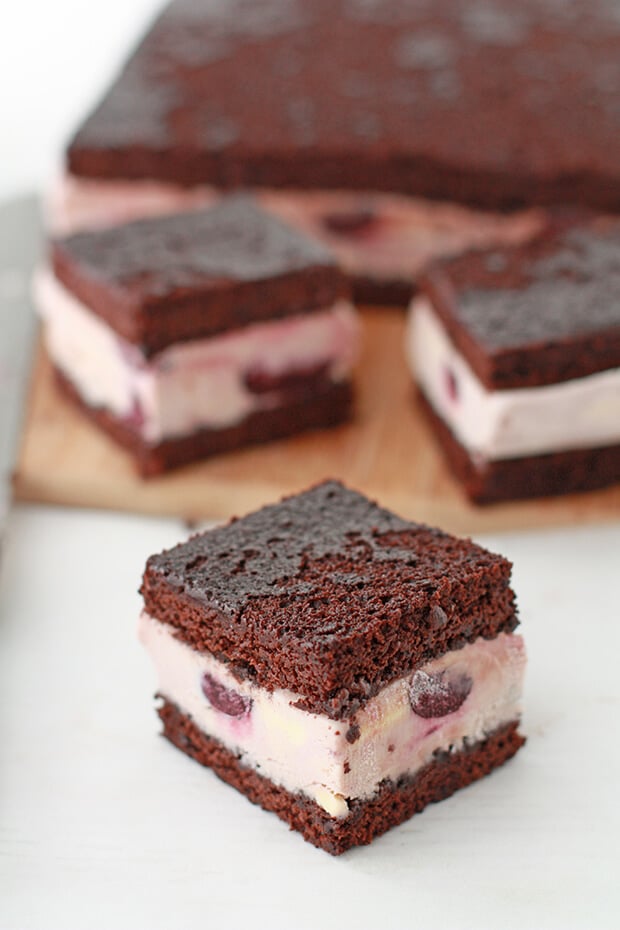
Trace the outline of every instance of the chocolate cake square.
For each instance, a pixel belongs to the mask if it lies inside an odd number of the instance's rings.
[[[106,94],[77,130],[66,151],[67,176],[54,211],[58,222],[101,221],[107,212],[169,209],[171,204],[212,197],[215,191],[242,185],[266,191],[266,203],[332,244],[366,299],[400,299],[411,292],[411,277],[427,257],[492,242],[494,236],[518,235],[531,220],[483,213],[543,204],[569,203],[616,211],[620,206],[618,63],[620,59],[620,22],[614,0],[420,0],[412,4],[401,0],[263,0],[174,0],[156,21]],[[476,209],[458,210],[443,204],[435,209],[416,198],[450,201]]]
[[[518,727],[525,656],[522,638],[513,632],[518,623],[508,561],[470,542],[400,518],[334,481],[329,481],[149,558],[143,578],[140,636],[157,669],[164,736],[264,809],[274,812],[309,841],[335,855],[364,844],[423,809],[486,774],[512,756],[523,743]]]
[[[348,299],[348,284],[328,250],[261,210],[247,196],[228,197],[213,208],[141,221],[99,232],[79,234],[52,242],[49,266],[38,275],[35,297],[44,322],[45,344],[66,393],[132,454],[142,475],[151,475],[216,453],[342,422],[350,415],[352,394],[350,375],[357,351],[358,329],[355,312]]]
[[[425,405],[449,463],[471,499],[480,503],[591,490],[620,481],[620,221],[598,218],[576,225],[557,220],[545,235],[523,247],[475,253],[431,266],[421,282],[421,295],[412,303],[407,351]]]
[[[240,185],[272,188],[373,190],[442,198],[496,209],[531,203],[586,203],[592,206],[620,206],[620,170],[616,156],[620,117],[616,103],[620,29],[616,4],[605,0],[455,0],[406,2],[396,0],[229,0],[171,0],[106,93],[79,128],[68,146],[67,163],[71,175],[94,179],[157,180],[190,188],[204,184],[225,188]]]

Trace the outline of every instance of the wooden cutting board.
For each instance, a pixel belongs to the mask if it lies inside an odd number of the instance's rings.
[[[21,500],[179,516],[190,521],[239,515],[328,477],[337,477],[407,517],[434,524],[458,533],[473,533],[620,518],[620,485],[606,491],[551,500],[481,507],[469,504],[450,475],[417,403],[403,356],[404,315],[395,309],[364,310],[364,350],[357,380],[358,412],[355,424],[231,454],[144,482],[133,473],[130,459],[58,394],[45,355],[39,351],[35,367],[24,438],[15,481],[16,496]]]

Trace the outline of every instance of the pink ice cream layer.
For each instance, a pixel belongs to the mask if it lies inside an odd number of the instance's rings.
[[[301,695],[285,690],[268,691],[250,682],[237,680],[225,665],[206,652],[197,652],[176,638],[174,630],[143,611],[139,624],[139,635],[156,668],[159,693],[190,717],[205,734],[214,738],[237,755],[245,766],[258,769],[260,774],[293,793],[303,793],[334,817],[346,817],[349,811],[348,800],[372,798],[382,780],[412,776],[432,760],[437,751],[457,752],[467,743],[478,742],[501,725],[520,718],[525,652],[521,636],[502,633],[492,640],[479,639],[459,650],[451,651],[387,685],[350,720],[338,721],[296,707]]]
[[[542,228],[543,216],[540,211],[530,210],[508,215],[481,211],[453,204],[436,202],[395,194],[347,191],[282,191],[259,189],[254,192],[263,207],[303,231],[323,241],[337,256],[342,267],[352,275],[390,280],[410,280],[432,259],[457,254],[471,249],[502,244],[516,244],[530,238]],[[204,207],[219,199],[219,191],[207,186],[190,188],[154,181],[98,181],[65,174],[58,179],[47,199],[47,219],[52,231],[62,235],[81,230],[108,227],[139,218]]]
[[[50,268],[40,269],[35,281],[35,301],[45,325],[44,340],[51,359],[90,407],[106,409],[133,429],[147,444],[191,434],[202,428],[221,429],[235,425],[254,412],[279,406],[283,401],[282,390],[277,389],[278,379],[319,370],[335,384],[348,379],[359,350],[359,325],[355,310],[343,299],[332,306],[301,315],[253,325],[216,336],[173,344],[147,360],[139,348],[125,340],[72,294],[54,276]],[[256,382],[263,382],[259,391]]]
[[[584,377],[538,387],[489,390],[480,381],[466,359],[460,354],[429,300],[421,295],[412,301],[406,339],[406,350],[412,373],[430,404],[460,442],[477,461],[496,461],[577,449],[602,447],[620,443],[620,368],[606,370]]]

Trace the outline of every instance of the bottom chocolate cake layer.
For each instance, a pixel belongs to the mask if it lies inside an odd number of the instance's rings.
[[[416,290],[413,274],[410,278],[380,278],[369,275],[365,276],[351,273],[350,280],[353,292],[353,300],[356,305],[371,305],[391,307],[392,306],[405,308],[409,306]]]
[[[477,465],[437,413],[418,390],[416,399],[424,410],[442,447],[451,470],[473,502],[481,504],[584,492],[603,488],[620,482],[620,445],[573,450],[513,459],[487,461]]]
[[[283,404],[278,407],[256,411],[234,426],[222,429],[202,429],[192,434],[151,445],[144,442],[129,425],[102,408],[91,407],[84,401],[69,379],[55,367],[56,380],[63,394],[104,431],[131,454],[137,469],[143,477],[152,477],[172,469],[219,454],[295,435],[307,431],[331,427],[347,422],[352,417],[353,393],[351,382],[334,383],[325,378],[320,382],[313,378],[306,392],[303,385],[297,384],[290,397],[283,396]]]
[[[424,809],[428,804],[439,801],[486,775],[513,756],[524,743],[524,739],[517,731],[518,721],[511,722],[492,733],[486,739],[458,752],[437,754],[434,760],[414,776],[401,779],[397,782],[383,782],[374,798],[367,800],[353,800],[349,802],[351,813],[346,819],[335,819],[309,798],[288,791],[241,764],[235,754],[205,734],[173,704],[164,699],[158,712],[164,726],[164,736],[178,748],[201,764],[212,769],[219,778],[236,788],[253,803],[276,814],[311,843],[333,855],[339,855],[354,846],[367,845],[375,838]]]

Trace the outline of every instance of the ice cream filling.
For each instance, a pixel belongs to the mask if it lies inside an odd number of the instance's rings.
[[[429,403],[471,455],[487,460],[501,460],[582,448],[596,448],[620,442],[620,369],[605,370],[585,377],[545,386],[492,391],[481,383],[466,360],[456,348],[427,298],[419,297],[412,302],[407,337],[407,353],[414,376]]]
[[[128,424],[144,441],[152,444],[192,433],[203,428],[221,429],[237,424],[255,411],[279,406],[291,385],[312,373],[337,383],[349,377],[357,354],[359,335],[356,312],[348,302],[340,299],[333,306],[310,313],[249,326],[212,337],[176,343],[147,359],[139,348],[125,340],[57,281],[49,267],[39,271],[35,283],[35,301],[45,325],[44,339],[52,361],[69,380],[89,406],[103,408]]]
[[[348,191],[297,191],[255,190],[255,195],[264,208],[305,232],[318,238],[334,251],[342,267],[350,274],[381,279],[408,281],[431,259],[498,243],[516,244],[529,238],[539,230],[543,221],[541,212],[533,210],[507,215],[479,211],[453,204],[434,202],[396,194]],[[47,208],[48,223],[55,233],[60,234],[115,225],[134,219],[207,206],[220,197],[216,189],[206,186],[184,188],[174,184],[145,180],[128,181],[88,179],[66,174],[57,180],[48,197]]]
[[[237,755],[242,763],[289,791],[310,797],[333,817],[347,817],[350,799],[371,799],[383,780],[412,776],[431,761],[437,752],[454,752],[482,739],[503,724],[519,719],[525,654],[521,636],[502,633],[492,640],[479,639],[459,650],[451,651],[387,685],[350,720],[337,721],[296,707],[301,695],[285,690],[268,691],[247,680],[237,681],[225,664],[205,652],[197,652],[175,637],[175,630],[143,612],[139,622],[139,635],[156,668],[159,693],[190,717],[205,734],[215,739]]]

